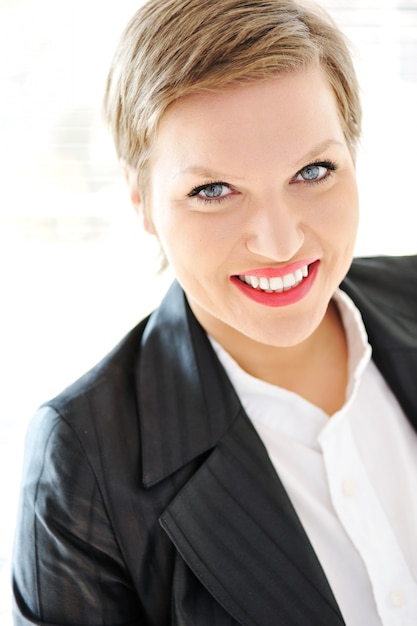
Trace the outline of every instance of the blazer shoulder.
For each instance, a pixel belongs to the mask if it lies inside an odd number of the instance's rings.
[[[109,484],[114,485],[116,481],[108,479],[114,469],[122,483],[136,483],[141,455],[141,440],[137,402],[137,363],[140,354],[141,338],[148,319],[145,319],[128,334],[112,352],[93,368],[55,397],[43,404],[33,418],[27,433],[32,439],[35,435],[39,440],[36,446],[39,450],[46,450],[50,438],[55,449],[59,449],[66,462],[77,457],[66,454],[66,445],[70,446],[77,442],[78,450],[90,467],[97,481],[108,492]]]
[[[388,273],[390,275],[400,275],[404,273],[413,275],[417,275],[417,255],[404,255],[400,256],[384,255],[379,256],[365,257],[358,257],[354,258],[352,265],[349,271],[349,275],[353,274],[356,276],[371,274],[382,272]]]
[[[415,318],[417,312],[416,308],[417,296],[417,255],[408,256],[384,256],[355,258],[348,274],[341,286],[357,303],[360,308],[371,306],[372,308],[379,309],[392,316]]]
[[[42,408],[51,408],[68,422],[77,430],[83,427],[86,415],[103,412],[104,408],[108,412],[113,406],[116,399],[122,396],[126,398],[131,397],[135,391],[135,371],[140,352],[141,339],[149,318],[143,320],[126,335],[115,348],[93,367],[74,382],[64,389],[56,396],[43,404]]]

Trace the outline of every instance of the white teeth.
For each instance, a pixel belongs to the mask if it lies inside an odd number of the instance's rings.
[[[308,276],[308,266],[306,265],[301,268],[297,269],[294,273],[290,273],[283,276],[270,278],[247,275],[241,275],[240,279],[255,289],[259,289],[268,292],[279,292],[286,291],[296,286],[302,282],[302,280]]]
[[[284,290],[289,289],[295,285],[296,281],[294,274],[288,274],[283,277],[284,289]]]
[[[274,278],[269,279],[270,287],[273,291],[283,291],[284,286],[283,281],[281,277],[274,277]]]

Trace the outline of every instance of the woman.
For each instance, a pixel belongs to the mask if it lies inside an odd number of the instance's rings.
[[[417,617],[417,552],[415,539],[417,470],[417,399],[412,375],[417,365],[416,266],[415,258],[385,258],[351,261],[359,215],[354,161],[361,119],[357,83],[344,37],[323,13],[286,0],[150,0],[133,18],[122,37],[108,80],[105,110],[126,175],[132,201],[147,231],[156,236],[178,279],[156,312],[138,325],[100,365],[39,410],[29,431],[14,560],[15,624],[257,625],[362,625],[415,624]]]

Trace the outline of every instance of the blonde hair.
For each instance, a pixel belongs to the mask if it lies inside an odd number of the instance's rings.
[[[335,93],[344,135],[353,154],[360,136],[361,114],[358,85],[349,49],[344,36],[326,13],[317,7],[287,0],[149,0],[136,12],[123,33],[109,73],[104,101],[104,116],[112,131],[118,156],[138,171],[138,185],[143,200],[146,193],[147,168],[153,139],[157,130],[159,121],[171,103],[186,95],[197,91],[216,90],[235,84],[266,79],[278,73],[295,71],[316,63],[320,63]]]

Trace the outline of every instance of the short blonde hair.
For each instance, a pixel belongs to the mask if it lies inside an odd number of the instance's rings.
[[[123,33],[109,73],[104,101],[104,116],[111,129],[118,156],[138,172],[138,184],[143,200],[146,193],[147,167],[153,140],[160,120],[170,104],[184,96],[197,91],[216,90],[235,84],[266,79],[278,73],[296,71],[318,62],[322,66],[335,93],[345,137],[353,155],[360,135],[361,113],[358,84],[348,46],[344,36],[325,12],[314,5],[301,4],[293,0],[148,0],[135,14]]]

